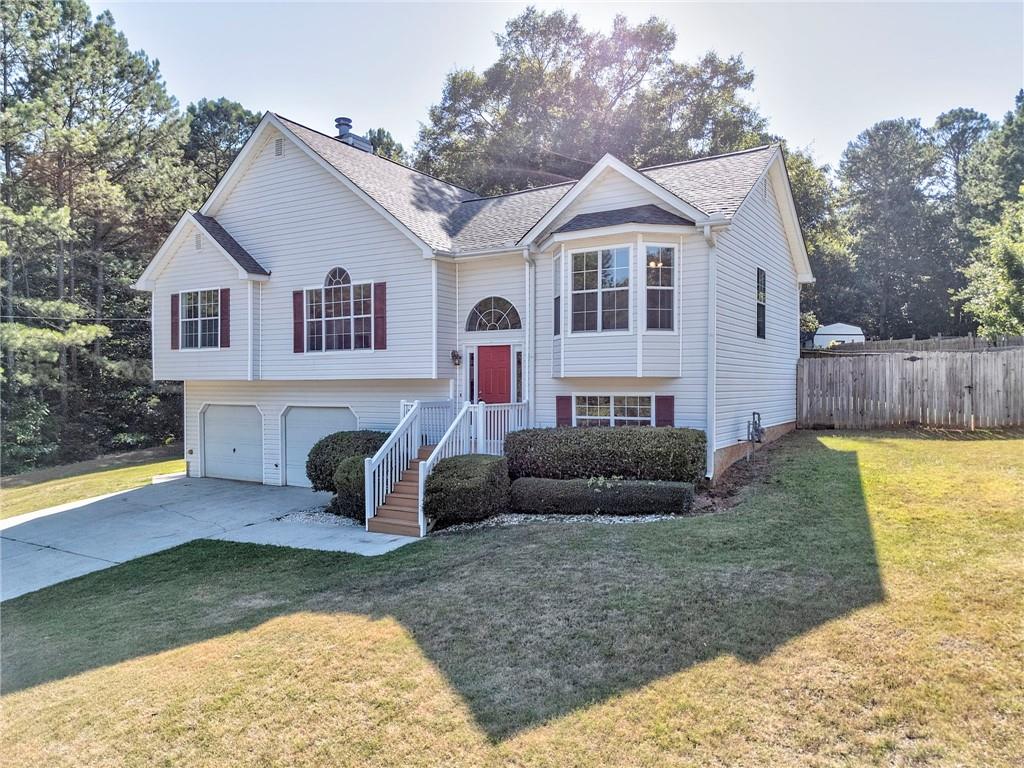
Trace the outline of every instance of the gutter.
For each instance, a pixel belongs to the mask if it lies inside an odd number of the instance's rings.
[[[708,247],[707,319],[706,404],[705,430],[706,434],[706,478],[712,480],[714,473],[714,463],[716,428],[716,386],[717,332],[717,237],[710,223],[704,225],[703,234]]]

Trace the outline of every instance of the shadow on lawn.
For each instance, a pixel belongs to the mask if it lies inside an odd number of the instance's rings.
[[[414,636],[422,650],[464,698],[480,726],[496,740],[724,654],[753,663],[800,634],[884,598],[856,455],[828,449],[809,433],[798,433],[772,454],[768,474],[733,511],[671,522],[617,526],[539,524],[434,538],[383,557],[368,559],[329,553],[200,541],[28,595],[4,604],[3,685],[7,693],[110,664],[252,627],[274,617],[300,611],[339,612],[395,618]]]

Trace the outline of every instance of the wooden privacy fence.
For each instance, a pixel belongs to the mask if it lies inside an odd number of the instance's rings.
[[[797,373],[797,397],[798,427],[871,428],[899,425],[929,425],[973,428],[1024,425],[1024,347],[972,352],[927,352],[844,355],[799,359]]]
[[[941,351],[985,351],[995,348],[1024,346],[1024,336],[1016,335],[1002,335],[993,339],[971,335],[962,337],[944,337],[939,335],[929,339],[894,339],[859,342],[851,342],[834,346],[828,351],[838,353],[889,352],[900,351],[904,352]]]

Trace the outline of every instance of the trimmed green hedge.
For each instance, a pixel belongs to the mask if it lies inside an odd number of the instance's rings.
[[[336,432],[326,436],[316,443],[310,451],[306,463],[306,472],[314,491],[334,491],[334,474],[342,460],[352,456],[373,456],[388,437],[388,432],[366,430]]]
[[[511,505],[514,512],[530,514],[594,514],[627,516],[653,514],[682,514],[691,511],[694,496],[693,483],[678,482],[608,479],[604,478],[574,479],[519,478],[511,484]]]
[[[365,523],[365,471],[364,464],[366,456],[359,455],[346,457],[339,464],[333,475],[333,482],[336,495],[332,501],[331,510],[336,513],[356,520]]]
[[[479,521],[507,511],[509,496],[509,480],[506,459],[502,457],[475,454],[453,457],[439,461],[427,479],[424,503],[424,514],[434,528],[444,528],[458,523]]]
[[[706,439],[703,431],[668,427],[564,428],[532,429],[513,432],[506,437],[505,448],[511,478],[583,479],[601,477],[621,477],[625,479],[671,481],[696,483],[704,476]]]

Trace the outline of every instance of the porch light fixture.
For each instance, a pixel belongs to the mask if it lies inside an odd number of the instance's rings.
[[[462,360],[462,356],[460,352],[456,350],[452,350],[450,354],[451,360],[453,365],[457,367],[461,365]]]

